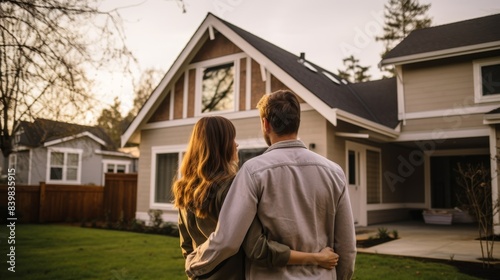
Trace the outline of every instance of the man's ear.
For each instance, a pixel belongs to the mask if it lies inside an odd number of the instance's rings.
[[[261,118],[262,126],[265,132],[268,133],[271,131],[271,127],[270,124],[266,118]]]

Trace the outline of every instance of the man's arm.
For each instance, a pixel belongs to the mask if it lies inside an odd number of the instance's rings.
[[[187,275],[191,277],[207,274],[217,266],[220,262],[237,253],[254,218],[257,211],[257,196],[253,180],[244,165],[236,176],[229,190],[221,210],[217,227],[215,231],[209,237],[206,242],[202,244],[191,254],[186,259],[185,267]]]
[[[356,255],[356,238],[351,206],[347,188],[345,186],[341,195],[338,201],[335,222],[334,250],[340,257],[336,270],[337,274],[337,279],[351,279],[353,275]]]

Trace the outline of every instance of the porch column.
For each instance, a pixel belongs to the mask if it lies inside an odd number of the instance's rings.
[[[495,124],[490,126],[490,140],[489,138],[491,169],[491,177],[492,179],[491,184],[492,192],[491,190],[492,198],[492,203],[497,203],[500,198],[499,195],[499,183],[498,168],[500,165],[500,155],[499,157],[500,141],[499,137],[500,135],[500,125]],[[500,234],[500,213],[497,212],[493,217],[494,231],[495,234]]]

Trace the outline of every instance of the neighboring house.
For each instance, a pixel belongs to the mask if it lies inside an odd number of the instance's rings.
[[[345,170],[355,220],[358,226],[412,218],[412,214],[423,209],[441,207],[452,208],[456,205],[447,205],[453,193],[431,198],[430,176],[431,150],[436,154],[449,155],[450,151],[477,151],[481,142],[487,151],[491,128],[483,124],[481,119],[482,132],[488,131],[481,141],[475,141],[477,135],[448,134],[437,141],[430,142],[434,123],[424,122],[415,126],[408,116],[410,103],[418,102],[431,107],[422,111],[443,112],[454,108],[452,102],[445,102],[449,107],[433,109],[440,94],[433,92],[432,99],[424,104],[420,98],[408,99],[400,70],[398,78],[394,78],[354,84],[343,80],[336,75],[307,60],[304,54],[297,56],[209,13],[205,19],[122,137],[122,144],[133,143],[141,145],[138,178],[138,197],[136,218],[146,220],[149,209],[163,209],[165,220],[177,221],[177,211],[171,203],[171,184],[183,155],[194,123],[202,116],[217,114],[227,117],[235,124],[241,162],[262,153],[267,147],[262,137],[256,104],[263,94],[281,89],[290,89],[298,95],[301,101],[302,116],[299,137],[311,150],[336,162]],[[449,83],[434,72],[431,64],[423,62],[421,72],[430,71],[432,81]],[[470,94],[473,94],[473,67],[470,59]],[[472,140],[457,145],[459,139],[473,137]],[[423,86],[430,85],[429,81],[422,81]],[[443,66],[443,62],[437,62],[437,66]],[[383,64],[392,63],[384,59]],[[448,94],[455,94],[453,88]]]
[[[136,173],[137,158],[127,153],[117,151],[109,137],[101,128],[67,123],[43,119],[37,119],[33,122],[21,121],[16,127],[13,134],[13,151],[9,156],[9,167],[16,169],[16,184],[37,184],[42,181],[51,184],[69,184],[104,185],[104,173]]]
[[[394,179],[401,181],[403,185],[409,180],[403,173],[420,172],[420,181],[425,208],[452,208],[458,206],[457,196],[462,188],[455,182],[457,163],[481,164],[491,169],[492,185],[492,198],[495,202],[499,198],[498,165],[498,150],[500,139],[500,14],[488,16],[414,31],[383,58],[381,65],[395,65],[398,87],[398,119],[402,122],[401,133],[394,143],[420,152],[424,155],[423,159],[408,157],[399,159],[401,167],[400,178]],[[500,218],[498,214],[493,218],[496,224],[500,223]],[[500,233],[500,224],[494,231]]]

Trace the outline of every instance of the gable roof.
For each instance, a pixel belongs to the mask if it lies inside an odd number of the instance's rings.
[[[108,149],[114,150],[112,142],[109,136],[105,133],[103,129],[99,127],[87,126],[38,118],[33,122],[21,121],[15,131],[23,130],[18,143],[20,145],[31,147],[48,146],[69,140],[85,136],[89,137],[103,146]]]
[[[378,81],[363,83],[359,85],[346,82],[331,72],[317,65],[287,51],[271,43],[209,13],[153,93],[122,136],[122,147],[133,138],[137,141],[139,127],[145,124],[162,99],[167,94],[164,90],[172,81],[177,72],[182,70],[200,46],[201,43],[214,33],[214,29],[227,38],[249,56],[286,85],[335,126],[338,119],[346,121],[390,137],[395,137],[399,134],[395,129],[399,123],[397,115],[397,92],[395,79],[388,79],[382,82]],[[374,108],[378,103],[372,103],[375,96],[388,101],[382,108]],[[366,91],[371,85],[375,87],[369,90],[374,96],[369,96]]]
[[[398,64],[413,62],[460,55],[477,52],[481,52],[500,49],[500,14],[493,15],[467,20],[443,25],[414,30],[399,44],[386,54],[381,62],[381,65]]]

